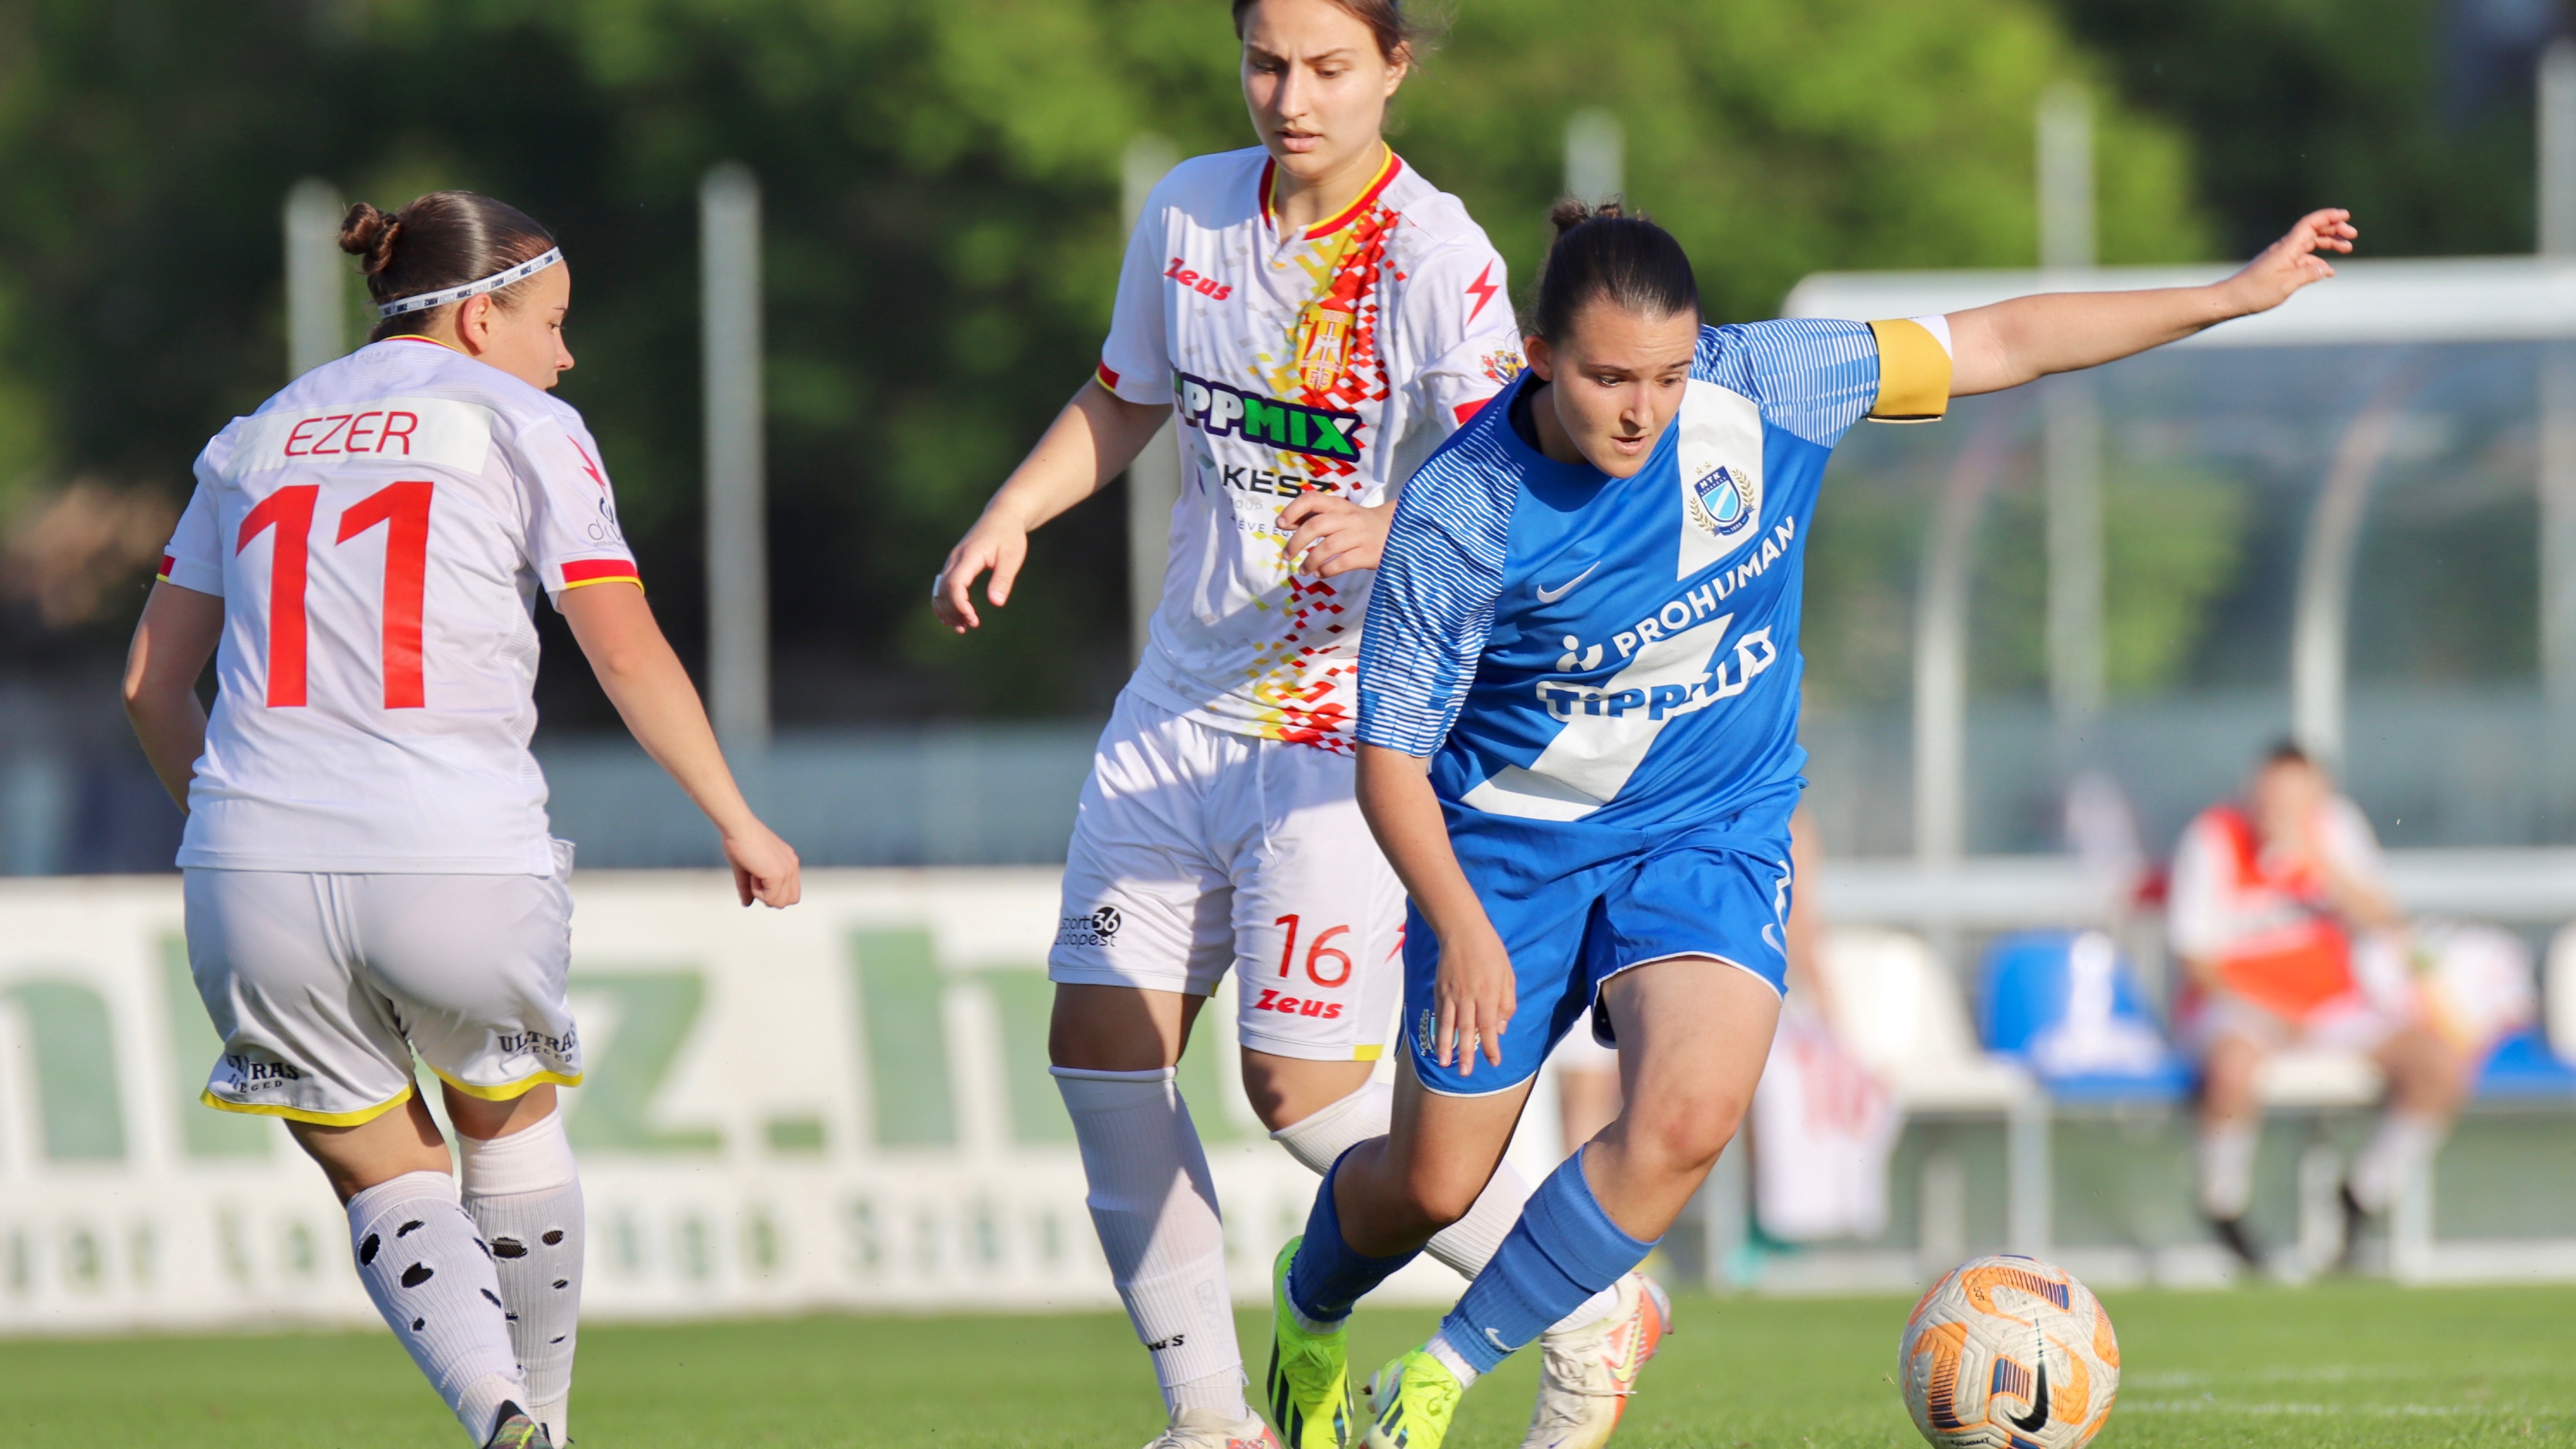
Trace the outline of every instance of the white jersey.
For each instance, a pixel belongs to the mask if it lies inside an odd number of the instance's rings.
[[[195,461],[196,490],[163,559],[162,579],[225,600],[216,703],[191,787],[181,867],[352,873],[553,874],[542,773],[528,750],[539,645],[531,614],[535,593],[637,578],[595,444],[574,409],[508,374],[426,339],[397,337],[310,371],[216,436]]]
[[[1277,514],[1297,493],[1322,490],[1373,507],[1521,368],[1520,340],[1506,292],[1505,265],[1463,207],[1389,153],[1370,187],[1338,215],[1302,232],[1281,232],[1270,210],[1272,161],[1255,148],[1186,160],[1154,189],[1130,242],[1098,378],[1123,400],[1176,406],[1184,483],[1169,528],[1169,562],[1147,649],[1131,687],[1160,707],[1229,731],[1349,752],[1356,713],[1357,645],[1373,572],[1320,580],[1293,574]]]

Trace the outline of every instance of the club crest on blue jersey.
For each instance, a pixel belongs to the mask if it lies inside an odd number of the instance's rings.
[[[1691,484],[1692,522],[1722,538],[1730,538],[1747,528],[1755,516],[1755,509],[1746,484],[1728,466],[1720,465],[1715,470]]]
[[[1758,538],[1765,504],[1764,429],[1757,406],[1746,396],[1695,376],[1689,381],[1679,412],[1678,462],[1679,514],[1675,580],[1686,580]]]

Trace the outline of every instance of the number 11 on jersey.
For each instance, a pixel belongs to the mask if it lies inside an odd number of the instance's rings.
[[[387,530],[383,584],[382,669],[385,709],[425,707],[422,643],[429,519],[435,484],[428,481],[394,482],[341,511],[334,543],[344,543],[381,523]],[[301,707],[307,704],[307,626],[305,597],[309,542],[320,484],[283,486],[244,515],[236,541],[237,554],[262,532],[275,529],[271,559],[269,641],[265,694],[267,707]]]

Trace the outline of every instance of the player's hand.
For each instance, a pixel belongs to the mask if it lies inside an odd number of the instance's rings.
[[[1285,551],[1293,569],[1325,578],[1361,569],[1374,569],[1380,562],[1394,507],[1393,501],[1369,508],[1330,493],[1312,492],[1299,496],[1280,511],[1279,523],[1294,530]]]
[[[776,910],[795,904],[801,898],[801,865],[796,851],[762,823],[755,821],[723,837],[723,848],[734,877],[740,903],[747,908],[755,899]]]
[[[1434,992],[1435,1009],[1433,1055],[1443,1068],[1455,1064],[1462,1076],[1472,1076],[1474,1059],[1480,1052],[1491,1065],[1501,1067],[1504,1032],[1516,1008],[1516,982],[1507,951],[1488,923],[1479,931],[1443,939]]]
[[[1028,552],[1027,530],[988,511],[952,550],[932,586],[934,609],[941,622],[960,635],[980,625],[980,620],[968,592],[977,577],[989,569],[992,575],[985,591],[989,602],[997,608],[1004,605]]]
[[[2335,271],[2323,253],[2351,253],[2358,236],[2346,209],[2328,207],[2305,216],[2290,230],[2226,282],[2240,315],[2268,311],[2305,286],[2333,276]]]

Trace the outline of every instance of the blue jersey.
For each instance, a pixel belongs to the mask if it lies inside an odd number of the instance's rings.
[[[1939,318],[1910,322],[1783,321],[1701,329],[1683,402],[1644,469],[1626,480],[1544,458],[1513,429],[1510,414],[1528,377],[1483,410],[1408,481],[1400,498],[1362,636],[1359,740],[1433,760],[1431,777],[1455,824],[1467,813],[1656,833],[1740,818],[1747,834],[1784,840],[1805,756],[1796,739],[1801,668],[1798,644],[1803,552],[1824,468],[1836,441],[1863,416],[1912,421],[1941,413],[1950,385],[1946,327]]]

